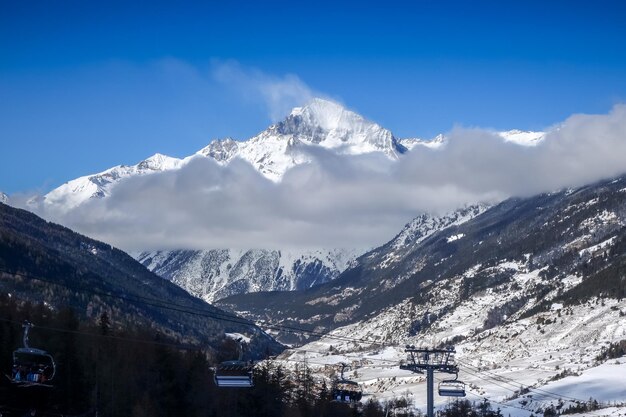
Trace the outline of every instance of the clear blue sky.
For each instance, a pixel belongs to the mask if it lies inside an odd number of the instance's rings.
[[[254,2],[60,1],[0,0],[0,190],[5,192],[46,191],[66,181],[122,163],[133,164],[156,152],[182,157],[191,154],[216,137],[248,138],[272,123],[266,106],[231,84],[215,79],[215,66],[232,62],[245,73],[278,79],[294,76],[314,91],[331,96],[402,137],[416,136],[429,137],[458,125],[500,128],[541,129],[577,112],[605,113],[616,103],[626,101],[626,1],[492,1],[445,1],[379,2],[373,7],[364,2]]]

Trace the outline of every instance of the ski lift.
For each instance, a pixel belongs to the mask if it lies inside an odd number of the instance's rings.
[[[443,380],[439,383],[438,388],[438,392],[439,396],[454,397],[466,397],[465,387],[465,383],[458,380],[458,372],[455,379],[447,380]]]
[[[56,366],[53,357],[44,350],[29,347],[28,340],[28,335],[30,328],[34,326],[26,320],[23,325],[24,330],[23,341],[24,347],[16,349],[13,353],[13,365],[11,379],[12,382],[20,386],[40,386],[51,387],[50,383],[54,378],[56,370]]]
[[[216,385],[221,388],[248,388],[253,386],[253,380],[252,376],[253,372],[253,363],[239,360],[233,361],[227,361],[220,364],[215,371],[214,380]]]
[[[341,378],[335,381],[332,388],[332,401],[344,402],[345,403],[357,402],[361,400],[362,396],[362,390],[360,386],[357,382],[344,379],[344,369],[349,366],[345,363],[341,363],[342,368],[341,371]]]
[[[243,354],[243,350],[241,346],[241,339],[238,339],[239,355],[239,359],[237,360],[227,361],[220,364],[216,367],[214,375],[214,380],[217,387],[224,388],[249,388],[253,386],[253,362],[246,362],[242,360]]]

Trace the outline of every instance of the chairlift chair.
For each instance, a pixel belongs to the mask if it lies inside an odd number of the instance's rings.
[[[24,331],[23,341],[24,347],[16,349],[13,353],[13,366],[12,370],[11,381],[16,384],[22,386],[42,386],[51,387],[50,383],[54,378],[56,371],[56,365],[52,355],[43,350],[29,347],[28,340],[28,334],[31,327],[35,327],[30,323],[26,321],[23,325]]]
[[[440,382],[438,388],[438,392],[439,396],[452,397],[465,397],[466,395],[465,387],[465,383],[456,379],[452,380],[444,380]]]
[[[220,364],[215,370],[214,379],[216,385],[221,388],[248,388],[253,386],[253,380],[252,376],[253,372],[253,363],[237,360],[233,361],[227,361]]]
[[[362,390],[360,386],[357,382],[353,381],[345,380],[340,380],[335,382],[333,386],[332,393],[332,397],[334,401],[345,402],[347,403],[360,401],[362,397]]]
[[[253,386],[253,362],[246,362],[242,360],[243,356],[242,340],[238,338],[239,359],[223,362],[216,367],[214,375],[214,381],[217,387],[222,388],[249,388]]]
[[[358,383],[354,381],[348,380],[344,378],[344,369],[349,365],[342,363],[341,375],[340,379],[338,379],[333,383],[332,392],[332,401],[344,402],[345,403],[357,402],[361,400],[362,396],[362,389]]]

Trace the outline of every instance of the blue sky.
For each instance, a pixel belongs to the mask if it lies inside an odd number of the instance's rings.
[[[329,96],[393,131],[399,137],[418,136],[429,137],[458,125],[512,129],[539,129],[561,121],[573,113],[607,113],[615,103],[626,102],[626,3],[622,1],[505,2],[387,1],[371,6],[363,2],[250,2],[92,2],[78,1],[48,2],[0,0],[0,189],[5,192],[46,191],[66,181],[122,163],[131,164],[157,152],[179,157],[189,155],[207,144],[213,138],[229,136],[245,140],[270,124],[275,113],[258,86],[293,87]],[[297,97],[287,97],[286,103],[297,102]]]

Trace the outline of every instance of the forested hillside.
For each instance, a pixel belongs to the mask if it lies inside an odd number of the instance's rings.
[[[217,348],[227,332],[235,332],[249,335],[252,339],[247,357],[262,358],[267,352],[278,353],[282,347],[250,322],[222,311],[191,295],[174,284],[155,275],[125,253],[106,244],[86,237],[61,226],[47,222],[31,213],[0,204],[0,290],[19,299],[36,303],[43,302],[55,308],[71,307],[80,318],[92,320],[107,312],[114,327],[129,324],[162,333],[185,342],[201,343],[211,350]]]
[[[259,363],[254,369],[254,387],[249,389],[231,389],[217,388],[214,383],[212,367],[220,361],[231,358],[237,347],[225,342],[214,355],[197,346],[183,345],[159,333],[135,328],[112,329],[107,315],[103,314],[95,320],[82,321],[72,309],[51,310],[42,304],[22,303],[3,293],[0,297],[0,366],[3,374],[10,374],[12,351],[22,345],[22,321],[28,320],[36,325],[31,331],[31,346],[44,349],[54,357],[58,371],[52,382],[53,388],[16,387],[4,376],[0,385],[0,411],[3,416],[21,416],[35,409],[36,415],[51,416],[130,416],[134,417],[185,416],[256,416],[260,417],[299,416],[359,416],[368,417],[385,416],[386,407],[394,407],[399,415],[408,416],[417,415],[407,409],[408,399],[399,399],[393,403],[383,404],[370,400],[358,406],[343,403],[331,402],[331,387],[324,382],[315,381],[305,364],[299,364],[292,371],[270,361]],[[494,417],[499,414],[494,411],[484,416]],[[461,408],[466,412],[469,404]]]

